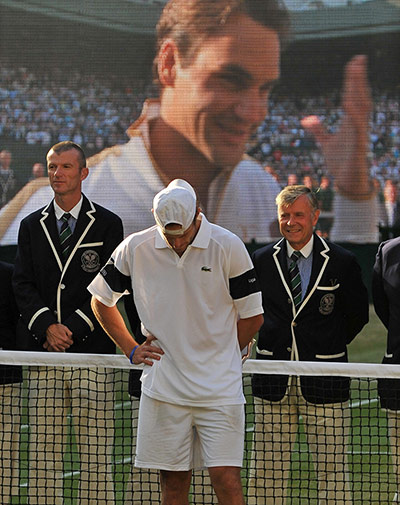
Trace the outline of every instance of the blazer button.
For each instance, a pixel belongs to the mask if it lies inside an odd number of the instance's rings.
[[[289,346],[287,349],[288,352],[291,352],[292,350],[291,346],[290,348]]]
[[[66,286],[63,284],[61,284],[60,287],[61,289],[65,289]]]
[[[289,305],[290,303],[291,305],[292,301],[289,297],[287,301]]]
[[[297,325],[296,321],[293,321],[292,324],[293,327],[296,327]]]

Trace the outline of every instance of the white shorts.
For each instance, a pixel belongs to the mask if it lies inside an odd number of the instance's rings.
[[[182,406],[159,401],[142,394],[140,402],[135,466],[141,468],[159,469],[173,471],[187,471],[191,469],[196,469],[220,466],[228,466],[241,467],[243,462],[244,440],[244,405],[232,405],[205,407]]]

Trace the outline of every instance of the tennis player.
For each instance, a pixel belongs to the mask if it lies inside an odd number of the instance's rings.
[[[169,504],[187,504],[192,469],[202,465],[208,468],[212,484],[221,505],[244,505],[240,474],[244,445],[244,398],[242,387],[241,349],[247,346],[263,322],[261,296],[250,258],[243,243],[236,235],[209,222],[198,207],[194,190],[186,181],[179,179],[173,181],[153,199],[153,212],[156,225],[141,232],[132,234],[118,246],[108,263],[89,286],[89,291],[93,294],[92,307],[102,326],[134,364],[145,364],[142,376],[142,394],[139,410],[138,438],[135,467],[160,469],[162,500]],[[139,346],[129,332],[116,306],[118,299],[129,292],[133,295],[147,341]]]

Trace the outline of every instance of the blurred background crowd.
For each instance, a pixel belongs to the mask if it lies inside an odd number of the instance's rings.
[[[150,78],[133,78],[109,73],[102,76],[80,70],[66,72],[59,68],[42,71],[0,60],[0,202],[3,207],[30,178],[45,175],[45,167],[40,159],[34,160],[31,167],[20,167],[13,162],[13,151],[6,146],[16,141],[19,145],[49,147],[58,141],[71,140],[82,145],[87,152],[93,154],[113,145],[125,143],[127,139],[126,130],[139,116],[145,98],[157,97],[157,89]],[[259,160],[266,170],[274,176],[281,186],[288,184],[304,183],[317,192],[323,214],[320,221],[320,232],[328,238],[332,220],[332,206],[335,193],[335,182],[326,171],[321,153],[314,141],[301,126],[301,119],[310,114],[316,114],[321,117],[329,130],[335,130],[341,119],[339,88],[309,96],[306,89],[288,89],[284,85],[276,87],[269,104],[269,115],[260,126],[248,147],[248,154]],[[394,85],[383,89],[373,88],[373,109],[370,120],[370,172],[380,204],[379,226],[400,227],[400,207],[398,200],[400,173],[400,118],[399,107],[400,89]]]

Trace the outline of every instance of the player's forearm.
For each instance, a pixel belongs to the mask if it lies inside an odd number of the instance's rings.
[[[92,310],[100,324],[104,330],[119,348],[123,351],[126,356],[129,356],[134,346],[138,345],[138,344],[129,332],[121,315],[117,307],[118,306],[108,307],[102,303],[93,296],[91,302]]]
[[[260,328],[263,322],[263,317],[261,314],[259,315],[244,319],[240,319],[237,324],[238,338],[240,349],[243,350],[250,342],[254,336]]]

